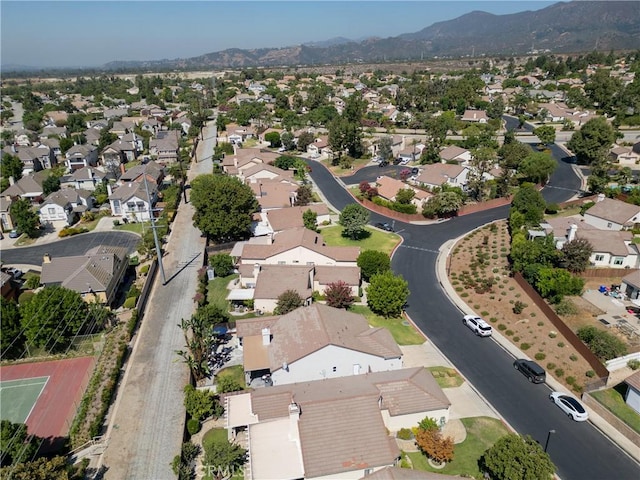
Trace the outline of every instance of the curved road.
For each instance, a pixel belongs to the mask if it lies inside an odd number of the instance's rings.
[[[543,445],[550,430],[556,431],[549,444],[548,452],[557,467],[559,476],[564,480],[639,479],[640,475],[639,465],[589,423],[577,423],[570,420],[548,400],[549,388],[544,385],[532,385],[512,367],[513,358],[491,339],[481,339],[471,334],[462,324],[460,311],[453,304],[440,286],[436,274],[436,261],[439,249],[444,243],[488,222],[507,217],[508,207],[501,207],[427,226],[412,225],[396,221],[396,228],[405,241],[395,252],[392,262],[393,268],[409,282],[411,293],[408,301],[407,312],[418,326],[520,434],[529,434]],[[564,159],[565,153],[560,147],[552,146],[552,152],[560,164],[543,193],[547,202],[560,202],[573,196],[580,189],[580,182],[573,172],[571,165]],[[354,200],[326,168],[313,168],[311,176],[331,205],[339,210]],[[391,220],[372,212],[371,222]]]

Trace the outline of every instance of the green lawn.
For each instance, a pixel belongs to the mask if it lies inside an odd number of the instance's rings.
[[[402,322],[408,323],[404,318],[384,318],[373,313],[367,306],[361,305],[352,305],[348,310],[352,312],[364,315],[367,319],[370,325],[377,327],[383,327],[388,329],[396,342],[400,345],[419,345],[425,342],[425,339],[410,323],[407,325]]]
[[[246,388],[246,385],[244,373],[244,369],[242,365],[238,365],[234,366],[228,367],[218,372],[217,375],[218,378],[223,377],[232,377],[240,385],[244,388]]]
[[[345,169],[340,166],[332,166],[332,159],[327,159],[321,161],[334,174],[338,176],[348,176],[353,174],[358,169],[367,165],[371,162],[371,158],[361,158],[359,159],[352,159],[353,169],[349,168]]]
[[[203,451],[207,449],[207,445],[210,449],[212,444],[219,443],[223,443],[228,441],[227,429],[222,428],[213,428],[206,432],[203,437],[202,441],[202,445]],[[230,480],[242,480],[244,477],[242,473],[242,468],[233,472],[233,474],[230,478]],[[204,480],[213,480],[213,472],[205,472]]]
[[[151,227],[150,222],[142,222],[144,223],[139,222],[133,223],[130,222],[125,224],[121,224],[114,227],[114,229],[122,231],[126,231],[134,233],[141,235],[143,234],[143,230],[146,231]]]
[[[625,402],[623,394],[626,388],[626,384],[620,384],[615,387],[590,393],[590,395],[630,427],[638,433],[640,433],[640,415],[628,405]]]
[[[208,283],[207,294],[207,300],[209,304],[214,304],[227,311],[229,307],[229,303],[226,298],[229,292],[227,286],[231,280],[238,278],[239,274],[234,274],[224,277],[217,277]]]
[[[458,373],[455,369],[447,367],[441,366],[437,366],[433,367],[426,367],[431,372],[438,384],[442,388],[449,388],[461,386],[464,381],[462,377]]]
[[[429,465],[424,455],[420,452],[404,453],[411,459],[414,469],[435,472],[447,475],[461,475],[482,478],[478,466],[478,461],[485,451],[489,448],[501,437],[510,433],[500,420],[487,417],[474,417],[461,419],[467,431],[467,436],[465,440],[454,447],[454,460],[441,469],[435,469]]]
[[[389,254],[400,241],[400,237],[393,233],[384,233],[368,226],[366,229],[371,235],[361,240],[352,240],[342,236],[342,226],[336,226],[322,228],[320,232],[326,244],[330,246],[356,246],[361,248],[361,251],[368,250],[375,250],[384,252]]]

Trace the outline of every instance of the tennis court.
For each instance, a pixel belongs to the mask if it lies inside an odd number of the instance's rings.
[[[49,379],[49,376],[0,381],[0,418],[8,420],[15,423],[25,423],[32,411],[39,397],[42,393]]]

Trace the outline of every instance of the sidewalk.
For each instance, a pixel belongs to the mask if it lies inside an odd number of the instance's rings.
[[[439,282],[452,302],[465,314],[474,314],[476,313],[459,297],[450,283],[446,271],[447,258],[455,244],[461,237],[450,240],[442,245],[437,260],[436,272]],[[618,430],[587,406],[585,406],[589,414],[589,421],[613,442],[617,445],[636,461],[640,461],[640,450],[631,441],[621,434]],[[494,341],[515,358],[524,358],[529,359],[531,358],[514,345],[501,334],[494,329],[492,336]],[[554,391],[560,391],[573,396],[564,385],[554,379],[551,375],[547,375],[546,380],[547,385]]]

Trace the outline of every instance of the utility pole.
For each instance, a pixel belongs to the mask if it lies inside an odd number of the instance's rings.
[[[151,229],[152,229],[158,262],[162,278],[163,285],[167,284],[165,274],[163,266],[163,255],[160,243],[157,234],[154,216],[154,212],[151,203],[151,198],[149,192],[147,178],[145,168],[144,179],[145,189],[147,197],[149,204],[149,210],[151,225]]]

